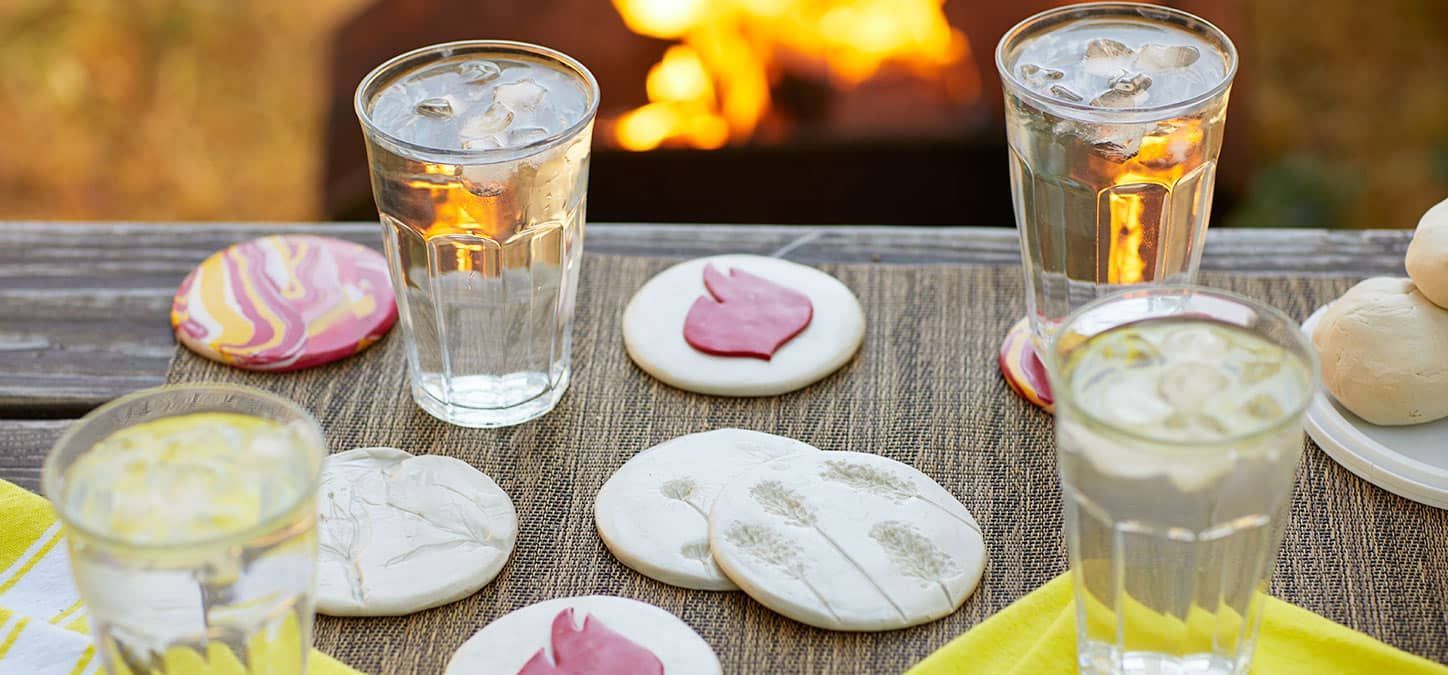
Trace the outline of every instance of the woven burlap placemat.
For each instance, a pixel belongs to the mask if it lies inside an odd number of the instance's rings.
[[[1003,334],[1023,313],[1023,274],[1015,267],[822,265],[856,292],[868,316],[869,328],[859,356],[839,372],[806,390],[773,398],[731,399],[690,394],[661,384],[632,365],[621,343],[620,316],[632,293],[670,260],[587,256],[577,305],[573,383],[557,409],[541,419],[509,430],[478,430],[446,425],[423,413],[409,398],[400,330],[360,355],[331,365],[289,374],[257,374],[224,367],[180,349],[169,370],[169,382],[230,381],[270,390],[300,403],[319,417],[333,451],[380,445],[461,458],[495,478],[516,502],[522,528],[514,556],[495,581],[468,599],[407,617],[363,619],[317,618],[315,646],[368,673],[439,673],[457,646],[492,619],[536,601],[571,595],[606,594],[642,599],[674,613],[696,629],[717,651],[727,673],[898,673],[1066,568],[1050,417],[1011,394],[996,370],[996,352]],[[989,557],[983,581],[961,610],[935,623],[894,632],[855,634],[817,630],[778,616],[741,594],[681,590],[643,577],[614,560],[594,532],[593,497],[612,471],[642,449],[676,436],[721,427],[739,427],[786,435],[828,450],[872,451],[911,464],[937,480],[967,505],[984,529]],[[1410,652],[1448,661],[1448,513],[1399,498],[1357,478],[1308,443],[1273,587],[1275,594]],[[1299,319],[1351,286],[1351,279],[1239,277],[1207,274],[1202,281],[1271,303]]]

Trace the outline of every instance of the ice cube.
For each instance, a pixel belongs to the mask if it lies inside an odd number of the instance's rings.
[[[434,97],[425,99],[416,103],[414,107],[414,112],[420,115],[436,119],[450,119],[453,115],[453,107],[449,99],[445,97]]]
[[[498,85],[495,90],[495,101],[501,103],[516,112],[531,112],[537,109],[548,92],[548,90],[531,79],[521,79],[517,81]]]
[[[1195,362],[1186,362],[1174,365],[1161,373],[1157,383],[1158,395],[1179,411],[1196,412],[1209,397],[1227,387],[1230,383],[1228,378],[1219,369],[1203,363]]]
[[[1133,54],[1132,50],[1124,44],[1114,40],[1099,37],[1088,42],[1081,62],[1084,72],[1097,77],[1112,77],[1126,71],[1130,66]]]
[[[1049,82],[1058,81],[1064,78],[1064,72],[1056,69],[1044,68],[1035,64],[1028,64],[1020,65],[1019,71],[1023,79],[1031,86],[1039,89],[1046,87]]]
[[[1109,89],[1092,100],[1091,105],[1096,107],[1115,108],[1139,107],[1146,103],[1147,97],[1147,91],[1152,83],[1152,79],[1145,74],[1122,72],[1108,82]]]
[[[1102,352],[1103,357],[1115,365],[1127,368],[1134,368],[1152,365],[1160,362],[1162,354],[1153,343],[1143,336],[1134,332],[1119,334],[1106,344]]]
[[[1089,41],[1085,49],[1085,59],[1112,58],[1133,55],[1133,50],[1121,42],[1107,38],[1097,38]]]
[[[498,78],[501,73],[500,66],[490,61],[479,60],[465,62],[459,66],[458,71],[463,81],[468,84],[485,84]]]
[[[1238,381],[1243,384],[1254,384],[1264,381],[1280,372],[1283,365],[1282,361],[1259,361],[1255,360],[1242,363]]]
[[[512,148],[524,146],[544,139],[552,134],[547,129],[540,127],[520,127],[518,128],[510,129],[504,133],[503,141],[507,147]]]
[[[493,135],[503,131],[511,124],[514,118],[514,112],[496,101],[482,113],[465,120],[460,130],[460,135],[465,141]]]
[[[1112,90],[1125,93],[1133,94],[1147,91],[1152,83],[1152,79],[1148,76],[1142,73],[1123,73],[1110,81],[1109,85]]]
[[[1199,325],[1183,327],[1170,333],[1163,341],[1163,350],[1175,354],[1194,360],[1214,359],[1226,355],[1232,345],[1220,331]]]
[[[1090,103],[1093,107],[1110,108],[1130,108],[1141,107],[1147,100],[1147,92],[1127,92],[1115,89],[1109,89],[1093,99]]]
[[[1267,393],[1259,393],[1244,404],[1242,411],[1248,416],[1261,421],[1271,421],[1281,417],[1283,413],[1283,409],[1277,400]]]
[[[1049,87],[1049,92],[1057,98],[1073,102],[1079,102],[1084,100],[1082,96],[1063,85],[1056,84]]]
[[[493,150],[505,147],[502,138],[495,134],[469,138],[464,138],[461,143],[464,150],[476,151],[481,150]]]
[[[1135,56],[1134,65],[1138,68],[1154,71],[1182,68],[1192,65],[1200,58],[1200,52],[1197,48],[1190,46],[1168,46],[1150,43],[1142,46]]]
[[[1090,143],[1093,151],[1107,160],[1118,163],[1123,163],[1132,159],[1140,152],[1141,137],[1130,131],[1122,133],[1114,133],[1108,132]]]

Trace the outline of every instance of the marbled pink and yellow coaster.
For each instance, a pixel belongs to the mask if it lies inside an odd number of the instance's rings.
[[[1003,376],[1010,388],[1023,398],[1048,412],[1054,412],[1054,403],[1047,372],[1032,343],[1029,319],[1023,318],[1010,329],[1001,346],[998,357],[998,365]]]
[[[384,256],[362,245],[326,237],[298,235],[268,236],[236,244],[206,258],[181,284],[172,303],[171,320],[178,340],[196,353],[229,365],[250,370],[289,371],[327,363],[359,352],[383,337],[397,320],[397,307]]]

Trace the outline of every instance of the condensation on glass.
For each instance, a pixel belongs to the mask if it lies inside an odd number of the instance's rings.
[[[509,426],[540,416],[555,407],[569,383],[572,324],[583,247],[586,195],[592,128],[599,92],[592,75],[577,61],[544,47],[503,41],[468,41],[431,46],[402,55],[378,67],[360,84],[355,102],[367,142],[373,188],[398,301],[414,400],[426,411],[449,423],[478,427]]]
[[[102,406],[72,425],[57,442],[44,466],[44,490],[63,524],[70,564],[100,663],[107,672],[188,675],[199,672],[304,673],[311,640],[318,547],[316,497],[326,445],[317,422],[294,403],[252,388],[198,383],[142,390]]]
[[[1037,348],[1043,348],[1052,331],[1073,309],[1114,290],[1137,283],[1190,283],[1195,278],[1205,238],[1230,86],[1238,63],[1234,46],[1221,31],[1195,16],[1171,9],[1132,3],[1099,3],[1058,8],[1027,19],[1004,35],[995,53],[1005,95],[1012,189],[1027,284],[1027,309]]]
[[[1074,587],[1079,667],[1084,674],[1238,674],[1248,672],[1264,599],[1289,514],[1296,469],[1303,446],[1302,416],[1317,390],[1316,354],[1294,321],[1270,307],[1208,288],[1167,286],[1129,290],[1085,306],[1060,326],[1051,344],[1050,356],[1065,531]]]

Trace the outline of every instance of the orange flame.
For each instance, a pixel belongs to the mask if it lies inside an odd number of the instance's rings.
[[[1124,169],[1114,180],[1115,185],[1157,183],[1171,190],[1188,169],[1201,164],[1188,156],[1200,152],[1204,136],[1202,120],[1188,118],[1162,124],[1157,132],[1143,137],[1138,154],[1125,164]],[[1108,195],[1112,239],[1108,256],[1107,268],[1108,284],[1130,284],[1144,281],[1147,264],[1140,251],[1146,235],[1146,228],[1143,219],[1146,214],[1146,203],[1141,195],[1115,192]]]
[[[715,149],[733,138],[749,137],[770,107],[770,74],[778,69],[778,55],[785,51],[824,61],[838,86],[851,89],[891,62],[907,66],[923,77],[932,77],[970,57],[966,35],[950,27],[942,11],[943,0],[612,0],[629,29],[646,36],[678,41],[650,71],[646,82],[649,103],[619,116],[614,131],[616,143],[629,150],[648,150],[667,143]],[[980,83],[971,80],[964,93],[973,96]]]
[[[1108,282],[1114,284],[1130,284],[1142,281],[1146,264],[1140,253],[1144,232],[1142,217],[1144,210],[1144,201],[1140,195],[1114,193],[1109,195],[1109,207],[1112,225],[1112,240],[1108,260]]]

